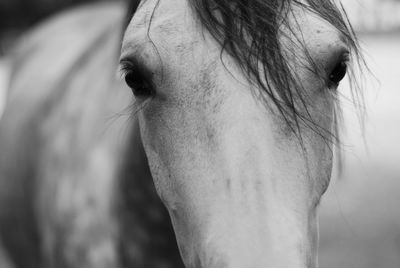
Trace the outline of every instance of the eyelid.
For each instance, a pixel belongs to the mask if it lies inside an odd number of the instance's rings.
[[[346,62],[346,63],[350,61],[350,52],[348,50],[344,50],[346,51],[342,52],[341,59],[339,60]]]
[[[118,76],[120,80],[124,80],[125,76],[129,73],[127,72],[134,71],[136,68],[134,66],[130,61],[126,60],[120,60],[119,63],[117,72],[117,76]]]
[[[140,63],[138,60],[134,58],[127,57],[125,58],[121,58],[121,59],[119,63],[119,71],[120,77],[124,77],[128,72],[134,72],[143,77],[148,81],[152,81],[153,75],[153,73],[148,69],[147,69],[145,65]]]
[[[132,70],[136,69],[129,61],[125,60],[121,60],[119,64],[119,72],[118,70],[119,76],[123,78],[129,71],[134,71]]]
[[[325,67],[326,75],[329,76],[334,69],[338,64],[342,62],[346,62],[346,63],[350,62],[350,56],[351,54],[347,47],[343,46],[332,53],[328,59],[327,59]]]

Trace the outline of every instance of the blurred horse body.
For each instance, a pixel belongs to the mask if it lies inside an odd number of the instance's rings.
[[[0,172],[0,230],[3,242],[17,267],[118,267],[126,262],[135,267],[179,267],[181,263],[168,214],[156,195],[135,124],[123,116],[117,116],[123,108],[128,106],[131,98],[128,90],[121,90],[125,85],[118,81],[116,74],[125,9],[122,3],[91,6],[74,10],[53,21],[37,28],[22,41],[16,53],[17,57],[13,63],[12,85],[5,115],[0,128],[1,149]],[[128,138],[134,141],[128,147],[120,141]],[[128,209],[134,213],[124,214]]]
[[[7,93],[9,76],[9,65],[7,60],[1,59],[0,60],[0,118],[1,118],[5,104],[6,97]]]

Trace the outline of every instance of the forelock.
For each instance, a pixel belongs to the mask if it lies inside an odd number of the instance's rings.
[[[300,41],[300,44],[291,43],[302,48],[309,64],[314,69],[315,73],[319,73],[302,39],[302,34],[298,26],[289,19],[289,14],[293,14],[293,9],[299,7],[307,12],[311,12],[329,23],[340,32],[355,58],[361,59],[357,40],[343,7],[330,0],[246,0],[189,0],[195,13],[203,25],[222,46],[222,50],[230,54],[240,66],[251,82],[255,83],[264,93],[259,95],[264,97],[266,103],[273,103],[293,133],[301,138],[300,125],[304,124],[329,142],[337,140],[336,130],[332,131],[321,127],[314,120],[308,110],[309,106],[304,96],[305,91],[299,78],[292,70],[285,56],[285,50],[281,42],[282,28],[284,28],[296,36],[296,41]],[[356,98],[361,94],[356,92],[352,95]],[[305,114],[299,111],[306,110]]]

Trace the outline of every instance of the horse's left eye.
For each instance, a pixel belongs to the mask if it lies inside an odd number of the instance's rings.
[[[337,85],[342,81],[345,76],[347,72],[347,61],[345,60],[343,60],[339,62],[332,71],[329,77],[330,82],[331,82],[335,85]]]

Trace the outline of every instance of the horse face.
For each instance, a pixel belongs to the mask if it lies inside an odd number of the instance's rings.
[[[294,134],[272,104],[268,104],[256,84],[249,81],[242,70],[228,53],[221,53],[221,46],[202,26],[195,16],[187,0],[149,0],[143,2],[127,28],[122,48],[121,62],[128,66],[126,80],[133,88],[139,110],[137,114],[143,142],[157,191],[170,213],[183,259],[187,267],[316,267],[317,230],[316,211],[318,203],[329,182],[332,164],[332,153],[325,139],[301,123],[302,143]],[[308,101],[308,112],[320,127],[331,130],[333,125],[334,101],[329,76],[347,50],[338,33],[331,25],[314,15],[299,9],[292,15],[309,53],[322,72],[328,73],[325,81],[302,61],[304,50],[290,42],[291,31],[285,31],[281,41],[287,52],[287,61],[300,79]]]

